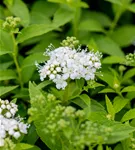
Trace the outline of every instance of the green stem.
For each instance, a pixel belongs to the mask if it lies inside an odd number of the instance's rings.
[[[18,62],[17,58],[18,54],[18,48],[17,43],[14,36],[14,33],[11,33],[11,35],[13,42],[14,46],[13,53],[12,52],[14,62],[17,70],[19,81],[21,88],[23,88],[23,85],[21,73],[21,69]]]
[[[112,33],[117,24],[118,20],[119,20],[121,15],[123,11],[123,9],[124,8],[120,7],[116,14],[114,19],[110,27],[109,32]]]
[[[80,19],[80,13],[81,9],[79,8],[75,8],[75,14],[72,24],[73,22],[73,33],[76,38],[78,35],[77,31],[78,33],[78,22],[79,24],[78,20]]]

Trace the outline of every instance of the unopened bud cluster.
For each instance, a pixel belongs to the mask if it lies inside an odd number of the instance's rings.
[[[4,140],[9,137],[9,138],[13,138],[17,140],[22,134],[27,134],[27,130],[29,126],[28,124],[24,124],[22,121],[22,118],[15,118],[15,115],[18,109],[17,110],[17,105],[11,102],[10,102],[7,100],[3,101],[5,100],[0,99],[0,147],[4,146],[4,142],[5,142]]]
[[[135,51],[134,53],[130,53],[127,55],[126,56],[126,65],[128,65],[135,66]]]
[[[55,136],[64,129],[66,128],[66,129],[71,126],[71,120],[74,120],[78,118],[78,119],[84,117],[85,114],[84,114],[83,110],[77,110],[73,107],[72,106],[68,106],[56,105],[58,106],[54,106],[56,107],[54,108],[49,112],[49,116],[47,117],[45,123],[44,121],[45,127],[45,132],[47,133],[51,133],[52,136]]]
[[[81,124],[77,135],[74,135],[72,140],[73,140],[72,142],[74,146],[75,147],[80,150],[84,150],[86,146],[97,145],[95,144],[103,143],[103,144],[107,142],[108,139],[112,132],[112,129],[109,127],[103,126],[105,125],[100,125],[97,123],[90,121],[85,121],[85,122]]]
[[[112,135],[112,128],[109,127],[104,125],[101,125],[95,122],[91,121],[86,121],[85,118],[85,112],[82,110],[76,110],[74,107],[70,106],[63,106],[59,104],[60,105],[57,105],[47,113],[50,114],[45,116],[47,116],[44,123],[45,129],[43,130],[47,133],[45,134],[51,134],[52,136],[52,138],[62,134],[62,136],[65,136],[72,144],[72,145],[75,149],[84,150],[86,146],[90,146],[96,144],[94,145],[101,143],[105,144],[108,140],[110,138],[108,137]],[[69,133],[70,130],[70,135]],[[77,126],[78,124],[78,128]]]
[[[130,141],[131,139],[131,143],[130,148],[133,150],[135,150],[135,138],[131,138]]]
[[[99,68],[101,68],[101,64],[100,59],[102,57],[100,53],[98,52],[95,53],[92,51],[87,52],[89,51],[87,49],[83,49],[80,51],[73,49],[69,47],[60,47],[51,51],[48,51],[47,54],[50,58],[43,66],[37,65],[37,68],[38,66],[41,81],[42,81],[46,78],[50,78],[48,79],[51,80],[56,84],[56,88],[59,89],[65,89],[65,88],[67,85],[67,80],[70,79],[72,80],[84,78],[86,80],[94,80],[95,76],[96,73]]]
[[[11,31],[15,33],[18,33],[19,29],[17,27],[20,22],[21,21],[19,17],[15,17],[11,16],[9,17],[7,17],[5,22],[3,24],[3,28],[6,30]]]
[[[61,42],[61,45],[64,47],[69,46],[67,47],[73,48],[79,44],[79,41],[75,38],[77,37],[67,37],[66,39]]]

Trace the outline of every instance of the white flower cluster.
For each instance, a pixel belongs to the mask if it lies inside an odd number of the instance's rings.
[[[72,49],[68,47],[60,47],[56,49],[47,53],[50,57],[50,59],[46,62],[44,66],[40,66],[39,68],[40,78],[43,82],[44,78],[49,77],[49,79],[53,81],[56,85],[57,89],[65,89],[65,88],[67,85],[67,79],[70,78],[71,80],[83,78],[86,80],[92,80],[95,78],[95,74],[98,68],[99,69],[101,66],[101,61],[100,63],[101,54],[98,52],[94,53],[93,51],[87,52],[87,49],[79,51],[75,49]]]
[[[15,138],[13,139],[18,139],[21,135],[22,134],[27,134],[27,130],[29,126],[30,125],[26,124],[23,123],[21,118],[14,118],[15,115],[18,109],[17,110],[17,105],[11,102],[10,102],[7,100],[3,101],[5,100],[0,99],[0,147],[3,146],[4,146],[4,139],[8,137]]]

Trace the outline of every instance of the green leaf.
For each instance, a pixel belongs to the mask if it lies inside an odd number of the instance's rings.
[[[99,144],[97,148],[97,150],[103,150],[103,148],[102,144]]]
[[[126,47],[132,44],[135,40],[135,26],[133,25],[127,25],[120,27],[113,32],[111,36],[111,37],[115,42],[119,44],[119,46],[124,47]]]
[[[36,68],[35,63],[35,62],[42,63],[40,62],[45,62],[48,58],[48,57],[43,55],[43,53],[34,53],[36,54],[32,54],[27,57],[23,60],[21,68],[22,70],[21,69],[22,79],[24,83],[25,83],[29,81],[33,74]]]
[[[85,94],[82,94],[78,97],[89,107],[90,107],[90,103],[91,101],[89,96]]]
[[[102,90],[98,93],[116,93],[113,89],[109,88],[106,88]]]
[[[106,0],[104,1],[108,1],[108,2],[120,5],[122,5],[121,0]]]
[[[123,148],[121,144],[119,142],[119,145],[118,143],[114,149],[115,150],[123,150]]]
[[[35,62],[41,63],[42,62],[46,62],[44,61],[48,60],[49,57],[44,55],[42,54],[44,53],[35,53],[37,54],[32,54],[28,56],[23,60],[21,68],[24,69],[22,68],[28,67],[35,66]]]
[[[58,5],[56,4],[41,0],[38,0],[37,2],[36,0],[32,6],[31,13],[35,12],[43,15],[44,13],[44,16],[48,17],[52,17],[54,14],[56,10],[57,8],[58,10]]]
[[[103,27],[107,27],[111,25],[111,21],[109,17],[105,14],[101,12],[96,11],[92,11],[84,9],[83,11],[82,9],[82,15],[81,20],[89,20],[91,17],[91,19],[96,21],[100,23]]]
[[[58,28],[58,27],[63,25],[70,21],[73,18],[74,14],[72,11],[62,8],[58,9],[54,15],[53,23],[49,24],[34,24],[27,27],[21,30],[21,34],[19,34],[17,38],[17,42],[20,43],[33,37],[41,35],[53,30]],[[65,17],[66,16],[68,17]]]
[[[54,13],[53,21],[53,25],[57,27],[61,26],[69,22],[73,19],[74,15],[74,12],[69,9],[68,9],[61,7],[56,11],[55,15]]]
[[[48,80],[41,82],[38,86],[37,84],[37,88],[41,89],[53,83],[52,81]]]
[[[28,133],[25,139],[23,140],[27,140],[25,141],[30,144],[35,144],[35,143],[39,137],[38,137],[35,126],[33,125],[35,124],[31,124],[30,129],[29,127]]]
[[[79,26],[79,30],[89,31],[92,32],[104,32],[104,30],[98,21],[90,19],[88,20],[81,21],[81,22]]]
[[[112,125],[108,126],[112,129],[112,133],[114,133],[110,136],[109,137],[107,143],[109,144],[113,144],[120,141],[124,140],[130,137],[130,132],[131,134],[134,130],[135,132],[135,128],[128,125],[119,123],[117,122],[112,124],[111,122],[109,123]]]
[[[1,20],[0,18],[0,30],[3,26],[4,20]],[[0,16],[1,14],[1,6],[0,8]],[[1,15],[0,17],[1,19]]]
[[[49,17],[47,16],[44,15],[46,14],[42,14],[39,12],[31,12],[31,24],[47,24],[51,23],[51,21]]]
[[[110,55],[124,57],[124,54],[117,43],[116,43],[111,39],[108,37],[100,35],[96,35],[95,34],[94,39],[98,47],[98,50],[102,52]]]
[[[0,81],[3,80],[17,79],[15,78],[17,77],[15,71],[16,70],[9,70],[11,69],[7,70],[1,70],[0,73]]]
[[[123,109],[130,100],[130,99],[123,98],[119,96],[118,96],[114,98],[113,102],[113,106],[115,110],[115,113],[117,113]]]
[[[49,47],[47,46],[50,45],[50,41],[53,41],[53,45],[57,46],[55,47],[59,46],[59,45],[61,41],[61,39],[58,39],[56,33],[52,32],[50,33],[46,33],[46,34],[42,36],[44,37],[40,39],[38,43],[39,44],[37,44],[30,50],[29,50],[27,54],[36,53],[42,52],[43,54],[45,52],[45,48]]]
[[[91,111],[94,112],[101,112],[105,114],[106,116],[107,114],[107,113],[103,105],[102,105],[98,102],[95,100],[91,100]]]
[[[36,146],[24,143],[18,143],[15,148],[15,150],[39,150],[41,149]]]
[[[128,6],[128,10],[134,13],[135,13],[135,3],[133,3]]]
[[[0,63],[0,70],[5,70],[11,66],[14,62],[12,61],[6,61],[8,62]]]
[[[127,113],[125,113],[121,120],[123,122],[130,120],[135,118],[135,107],[134,109],[130,109]]]
[[[17,42],[20,43],[33,37],[41,35],[46,33],[56,28],[51,24],[50,25],[48,24],[49,25],[45,24],[34,24],[32,25],[31,25],[23,29],[22,29],[20,34],[18,34],[17,38]]]
[[[135,76],[135,68],[131,68],[133,69],[129,69],[124,75],[122,79],[122,83],[123,82],[129,79],[129,78],[133,78],[131,77]]]
[[[98,75],[99,78],[105,82],[111,87],[113,87],[114,76],[109,72],[105,71],[107,72],[103,71],[102,72],[102,76],[100,75]]]
[[[102,60],[103,65],[104,64],[115,64],[124,62],[126,60],[122,57],[116,56],[109,56],[107,57]]]
[[[113,106],[110,100],[107,96],[107,94],[105,97],[107,109],[108,112],[112,117],[113,120],[115,116],[115,111]]]
[[[13,44],[13,41],[11,35],[7,32],[3,30],[0,29],[0,55],[7,54],[8,53],[12,53],[13,51],[13,46],[14,48]],[[7,43],[8,40],[8,45]]]
[[[31,102],[32,104],[33,100],[36,100],[34,99],[38,96],[40,96],[44,97],[40,89],[37,88],[37,86],[30,82],[29,83],[29,94]]]
[[[124,92],[131,92],[135,91],[135,86],[128,86],[124,88],[123,88],[121,92],[123,93]]]
[[[19,86],[0,86],[0,96],[1,96],[13,90]]]
[[[21,22],[23,26],[28,26],[28,25],[30,21],[29,11],[25,3],[21,0],[14,0],[12,5],[9,5],[7,4],[8,9],[16,16],[21,18]]]

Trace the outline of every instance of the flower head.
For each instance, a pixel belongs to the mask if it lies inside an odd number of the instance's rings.
[[[94,80],[97,69],[101,68],[101,61],[100,63],[101,54],[98,52],[94,53],[93,51],[89,51],[88,53],[87,49],[78,50],[65,46],[67,47],[60,47],[50,51],[49,52],[48,48],[46,54],[49,55],[50,59],[46,62],[45,61],[45,65],[39,67],[39,65],[38,65],[40,77],[41,81],[48,77],[50,81],[51,79],[56,85],[57,89],[65,89],[65,88],[67,85],[67,79],[70,78],[71,80],[83,78],[86,80]]]

